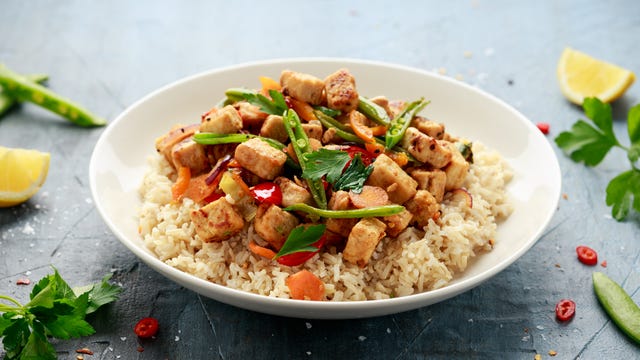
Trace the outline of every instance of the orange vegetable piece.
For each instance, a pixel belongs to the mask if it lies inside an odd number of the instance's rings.
[[[189,184],[191,177],[191,172],[189,167],[183,166],[178,169],[178,175],[175,183],[174,183],[171,188],[173,201],[179,199],[181,195],[185,192]]]
[[[366,143],[374,143],[375,141],[373,137],[373,132],[371,128],[365,125],[362,121],[365,116],[353,110],[349,115],[349,122],[351,127],[355,134],[360,138]]]
[[[317,119],[313,111],[313,107],[309,104],[303,101],[290,97],[287,98],[293,109],[298,114],[300,118],[306,121],[315,120]]]
[[[250,195],[251,193],[249,186],[246,184],[238,172],[231,172],[232,179],[237,183],[244,193],[246,195]]]
[[[386,134],[387,128],[387,127],[383,125],[379,125],[371,128],[373,137],[374,136],[380,136]]]
[[[182,195],[182,197],[186,197],[191,199],[198,203],[202,201],[209,196],[215,191],[215,186],[207,185],[206,180],[209,174],[205,173],[195,177],[191,178],[188,185],[186,189]]]
[[[354,206],[361,209],[370,207],[386,205],[389,201],[387,192],[383,189],[377,186],[373,186],[365,185],[360,193],[354,193],[353,191],[349,191],[349,197]]]
[[[306,270],[302,270],[289,276],[285,281],[286,284],[290,292],[291,298],[299,300],[306,300],[319,301],[324,298],[324,283],[314,274]]]
[[[259,256],[269,259],[273,259],[276,255],[276,254],[273,250],[257,245],[254,241],[250,241],[248,245],[249,250],[253,253]]]
[[[280,83],[272,78],[265,76],[260,76],[259,79],[262,86],[262,91],[263,95],[267,95],[269,94],[269,90],[272,90],[281,91],[281,87]]]

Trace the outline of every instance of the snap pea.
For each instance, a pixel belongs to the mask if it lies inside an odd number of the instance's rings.
[[[242,134],[238,133],[232,134],[224,134],[210,133],[204,132],[206,133],[198,133],[194,134],[193,138],[195,142],[204,145],[215,145],[224,144],[241,143],[253,138],[258,138],[264,141],[274,148],[280,150],[282,150],[287,146],[278,141],[267,137],[258,136],[251,134]],[[286,165],[296,170],[300,170],[300,166],[287,154]]]
[[[0,85],[8,95],[20,101],[29,101],[60,115],[75,124],[82,126],[102,126],[106,124],[105,120],[94,115],[79,105],[38,84],[21,75],[10,70],[5,66],[0,63]]]
[[[306,167],[306,165],[303,154],[309,153],[313,151],[308,138],[302,127],[301,122],[296,112],[292,109],[288,109],[284,112],[283,117],[285,128],[290,138],[293,149],[296,154],[301,168],[304,174]],[[326,209],[327,205],[326,193],[325,192],[324,185],[321,179],[316,180],[306,179],[306,181],[311,191],[313,197],[317,205],[322,209]]]
[[[250,94],[255,96],[256,92],[257,91],[243,88],[230,88],[225,91],[225,97],[232,102],[236,102],[241,101],[245,99],[245,95]]]
[[[368,99],[364,97],[360,96],[358,104],[358,110],[370,119],[377,123],[381,125],[388,126],[391,121],[386,111],[380,106]]]
[[[344,210],[329,210],[316,208],[303,203],[299,203],[287,207],[283,210],[290,211],[300,211],[324,218],[354,218],[375,217],[395,215],[403,211],[405,208],[400,205],[385,205],[360,209]]]
[[[318,105],[319,106],[313,106],[314,110],[320,111],[326,115],[330,117],[335,117],[341,115],[342,112],[339,110],[332,109],[327,107]]]
[[[3,92],[0,87],[0,118],[13,106],[19,101]],[[29,74],[24,76],[31,81],[41,84],[47,80],[48,80],[48,75],[44,74]]]
[[[327,129],[332,128],[336,131],[336,135],[345,140],[349,142],[353,142],[363,144],[365,143],[365,141],[353,133],[350,127],[325,114],[318,110],[315,110],[314,113],[316,117]],[[385,143],[380,139],[374,138],[377,143],[384,145]]]
[[[385,144],[386,148],[391,149],[402,139],[414,116],[422,110],[425,106],[429,104],[429,101],[425,101],[424,98],[419,98],[421,99],[409,103],[401,113],[391,121],[391,122],[385,136]]]
[[[636,342],[640,344],[640,308],[633,301],[621,286],[604,274],[600,272],[594,272],[592,276],[593,284],[596,295],[601,305],[617,326],[627,335]]]

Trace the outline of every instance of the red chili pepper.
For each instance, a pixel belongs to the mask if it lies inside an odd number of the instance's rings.
[[[159,325],[157,319],[151,317],[147,317],[140,320],[134,327],[134,331],[138,337],[143,338],[149,338],[155,336],[158,330]]]
[[[579,261],[586,265],[590,265],[592,266],[597,264],[598,262],[597,253],[592,249],[586,246],[578,246],[576,249],[577,254]]]
[[[545,122],[538,122],[536,125],[541,132],[546,135],[549,133],[550,128],[550,124]]]
[[[261,183],[250,188],[250,193],[258,202],[263,203],[267,203],[277,205],[281,205],[282,201],[282,192],[280,188],[277,184],[270,182],[264,182],[266,183]]]
[[[362,161],[365,167],[369,165],[376,159],[377,155],[370,152],[365,149],[357,146],[350,145],[342,148],[340,150],[347,152],[352,159],[354,158],[355,154],[360,153]],[[348,167],[349,163],[344,167]]]
[[[576,308],[575,302],[569,299],[562,299],[557,303],[555,308],[556,316],[559,321],[567,321],[574,317]]]
[[[223,196],[223,194],[216,192],[214,192],[212,193],[203,199],[203,202],[207,204],[217,200]]]
[[[287,266],[296,266],[301,264],[305,262],[315,255],[315,254],[319,252],[326,242],[326,238],[323,234],[320,239],[311,245],[312,246],[318,248],[318,250],[313,252],[309,251],[302,252],[298,252],[282,256],[276,259],[281,264]]]

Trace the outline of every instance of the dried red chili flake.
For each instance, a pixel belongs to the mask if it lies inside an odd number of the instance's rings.
[[[80,348],[82,349],[77,349],[76,352],[77,353],[89,355],[93,355],[94,354],[90,349],[86,348]]]
[[[30,280],[27,278],[19,278],[16,282],[17,285],[28,285],[30,284]]]
[[[541,132],[546,135],[549,133],[550,128],[550,124],[545,122],[539,122],[535,124]]]
[[[607,267],[607,261],[605,260],[606,261],[602,261],[600,265],[603,267]]]
[[[556,314],[556,318],[560,321],[567,321],[573,318],[575,314],[576,306],[575,302],[569,299],[561,299],[556,305],[555,310]]]
[[[586,265],[588,265],[592,266],[597,264],[598,262],[597,253],[592,249],[586,246],[578,246],[576,249],[577,254],[579,261]]]

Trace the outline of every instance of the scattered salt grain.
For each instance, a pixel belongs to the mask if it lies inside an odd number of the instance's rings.
[[[544,330],[544,327],[540,325],[538,325],[535,327],[539,330]]]
[[[176,342],[180,341],[180,337],[179,336],[175,336],[174,341]]]
[[[469,319],[468,320],[469,323],[473,323],[474,320],[471,318]]]
[[[484,55],[488,57],[493,56],[495,51],[494,50],[493,48],[486,48],[484,51]]]
[[[530,336],[528,335],[524,336],[521,339],[522,342],[528,342],[530,340]]]
[[[121,342],[122,341],[126,341],[127,337],[120,337]]]
[[[362,335],[360,335],[359,337],[358,335],[358,340],[361,341],[363,341],[367,339],[367,337]]]
[[[311,329],[312,328],[312,324],[308,322],[306,322],[305,325],[307,329]]]
[[[386,331],[389,335],[391,333],[391,329],[389,328],[387,328]]]
[[[35,229],[28,223],[23,227],[22,232],[24,234],[31,235],[35,234]]]
[[[92,199],[90,198],[86,198],[85,201],[87,204],[92,204]]]
[[[310,356],[312,353],[311,351],[306,351],[306,354]]]

